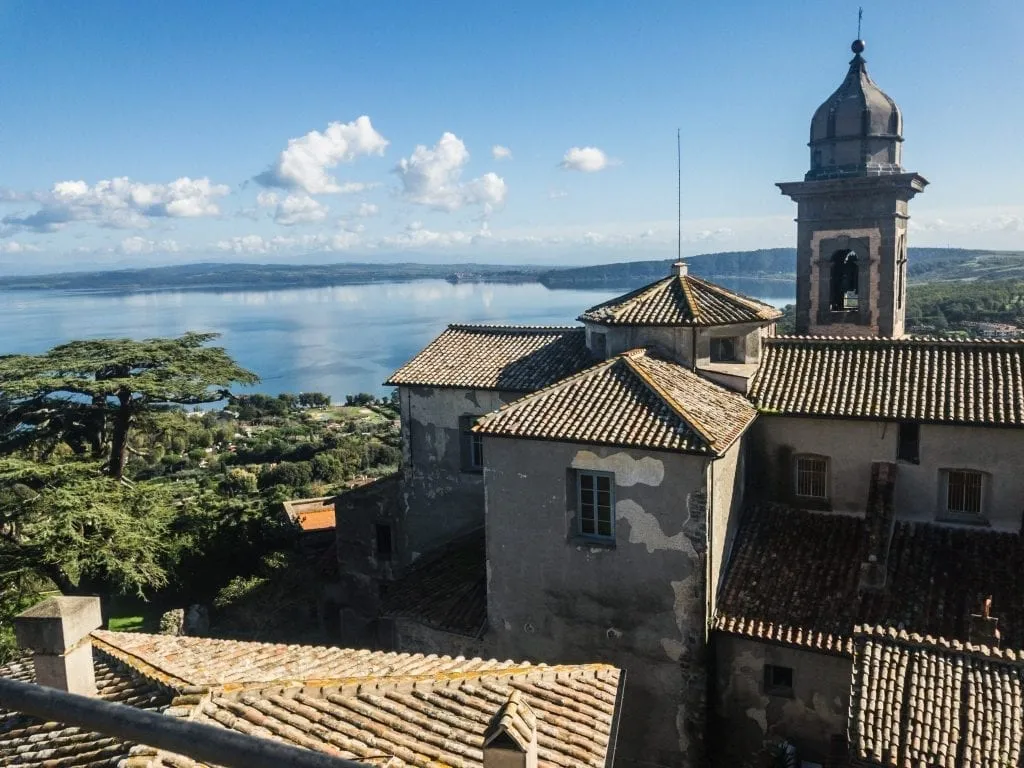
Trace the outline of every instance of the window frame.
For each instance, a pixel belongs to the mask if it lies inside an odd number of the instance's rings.
[[[594,355],[604,359],[608,357],[608,353],[607,332],[603,331],[591,331],[591,347]]]
[[[959,467],[940,468],[939,499],[939,516],[948,520],[958,522],[971,522],[978,523],[986,521],[986,506],[988,490],[988,473],[978,469]],[[965,478],[973,477],[977,479],[976,486],[977,499],[976,510],[966,509],[953,509],[950,504],[951,482],[954,475],[959,475]],[[973,492],[975,489],[968,489],[964,492]]]
[[[743,363],[745,355],[741,351],[745,343],[745,336],[712,336],[709,341],[709,359],[711,363]],[[715,345],[725,341],[730,342],[732,347],[732,355],[728,357],[715,356]]]
[[[615,542],[616,535],[615,514],[615,473],[593,470],[576,470],[574,479],[576,499],[576,514],[575,535],[582,539],[609,544]],[[584,515],[585,492],[591,495],[590,504],[594,510],[592,518],[593,532],[585,531],[584,526],[587,521]],[[609,534],[598,533],[601,523],[601,513],[602,508],[607,508]],[[608,505],[600,505],[599,498],[601,481],[607,481]],[[584,489],[584,478],[593,478],[593,483],[590,489]]]
[[[899,422],[898,426],[897,439],[896,460],[914,464],[920,464],[920,423],[916,422]],[[905,453],[904,448],[906,444],[911,442],[913,443],[913,450]],[[913,431],[913,437],[906,436],[904,432]]]
[[[483,436],[471,430],[480,416],[471,414],[465,414],[459,418],[460,436],[460,468],[463,473],[478,474],[483,473]]]
[[[818,502],[828,502],[831,496],[830,491],[831,470],[830,463],[830,457],[817,454],[796,454],[793,458],[793,496],[798,499],[811,500]],[[814,495],[801,493],[801,462],[806,462],[814,461],[823,463],[823,477],[821,481],[822,495]]]
[[[763,690],[765,694],[790,698],[794,698],[794,668],[780,665],[765,663],[763,673]],[[788,684],[776,680],[775,672],[784,672],[784,677],[788,677]]]

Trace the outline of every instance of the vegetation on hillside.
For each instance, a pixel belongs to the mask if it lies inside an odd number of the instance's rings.
[[[75,349],[73,375],[54,386],[61,373],[59,366],[47,368],[44,386],[28,387],[41,368],[24,356],[0,357],[0,556],[0,658],[13,649],[9,618],[47,592],[103,595],[106,605],[129,605],[148,614],[197,603],[218,607],[223,633],[240,630],[230,624],[233,614],[245,614],[238,602],[275,590],[289,595],[290,604],[262,604],[265,621],[295,621],[294,607],[302,603],[306,620],[312,603],[307,563],[298,549],[296,532],[282,514],[281,502],[288,498],[329,496],[361,477],[393,472],[400,459],[395,407],[368,395],[352,396],[348,405],[332,406],[328,396],[317,393],[231,396],[226,389],[203,389],[203,383],[253,380],[221,350],[205,345],[212,337],[190,334],[183,338],[190,352],[163,369],[130,368],[163,373],[137,374],[129,384],[149,397],[133,397],[131,428],[118,438],[117,422],[123,419],[120,397],[106,403],[94,389],[112,367],[152,358],[132,355],[140,350],[167,349],[177,352],[182,339],[90,342],[87,349],[105,351],[87,358],[79,341],[39,357],[50,361]],[[190,401],[209,402],[215,394],[227,400],[222,410],[186,410],[166,395],[189,393]],[[111,456],[118,454],[119,439],[125,444],[120,472],[111,472]],[[245,583],[262,585],[261,591],[244,590]],[[129,386],[122,368],[118,386]],[[96,367],[89,377],[85,359]],[[164,381],[168,390],[151,389]]]

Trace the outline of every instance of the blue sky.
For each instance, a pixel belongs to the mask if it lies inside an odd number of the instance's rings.
[[[294,262],[376,260],[584,263],[670,256],[675,250],[675,129],[681,128],[683,151],[683,250],[686,254],[793,244],[795,211],[773,182],[802,178],[806,165],[809,117],[844,77],[856,28],[856,4],[830,0],[695,2],[284,2],[0,2],[0,273],[209,260]],[[1016,0],[909,0],[900,4],[871,0],[863,6],[869,73],[902,106],[905,122],[904,164],[933,183],[912,205],[912,244],[1024,249],[1024,4]]]

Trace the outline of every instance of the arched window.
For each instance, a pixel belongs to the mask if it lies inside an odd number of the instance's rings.
[[[858,261],[856,253],[851,250],[841,250],[832,255],[830,269],[830,310],[835,311],[844,311],[857,309],[859,305],[859,280]]]

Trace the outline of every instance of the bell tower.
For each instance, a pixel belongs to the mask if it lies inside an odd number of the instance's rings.
[[[797,285],[796,327],[799,334],[838,336],[874,336],[897,338],[904,336],[906,277],[908,202],[929,183],[920,175],[902,170],[902,116],[898,107],[868,76],[863,56],[865,43],[858,39],[851,45],[854,55],[843,83],[813,114],[810,135],[810,169],[802,182],[778,183],[780,190],[798,204]]]

